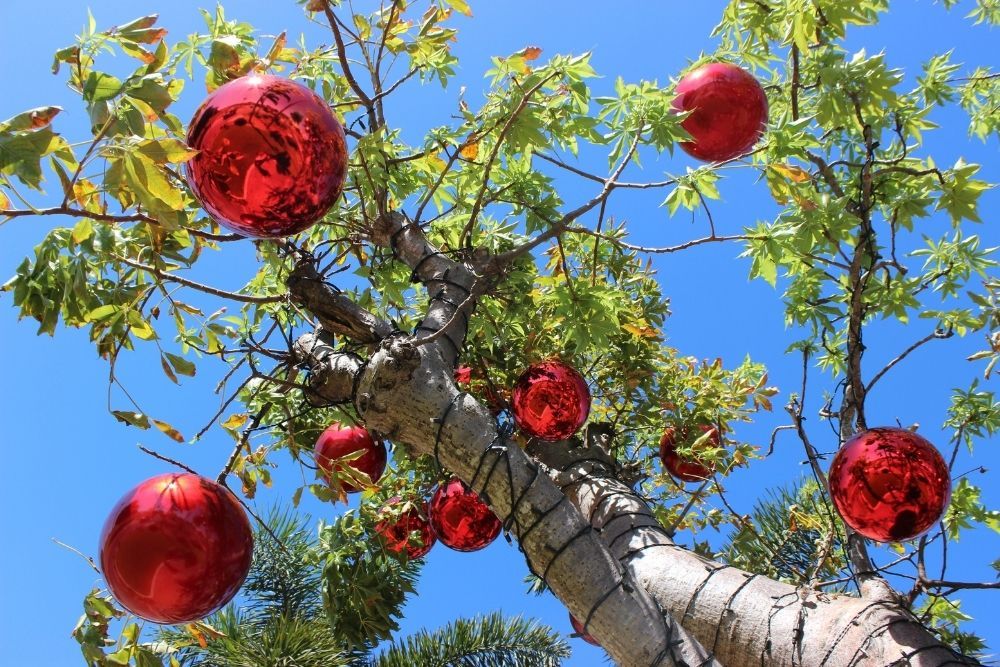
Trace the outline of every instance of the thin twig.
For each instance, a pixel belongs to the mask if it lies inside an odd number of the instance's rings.
[[[256,296],[240,294],[219,289],[166,272],[152,266],[119,256],[117,260],[136,269],[152,274],[158,278],[179,284],[193,289],[224,298],[245,303],[259,304],[278,303],[288,300],[285,295],[277,296]]]
[[[886,364],[868,383],[865,389],[866,394],[870,392],[875,384],[890,370],[914,351],[931,340],[950,338],[953,334],[952,330],[943,331],[937,328],[936,330],[912,344],[899,355]]]
[[[187,465],[161,454],[144,446],[140,445],[137,447],[145,453],[158,459],[171,464],[182,469],[191,474],[197,475],[198,473]]]
[[[472,207],[469,219],[459,238],[459,246],[462,246],[471,233],[483,204],[483,199],[488,187],[493,165],[498,155],[506,136],[523,110],[527,107],[528,103],[533,95],[557,75],[553,73],[539,81],[524,93],[518,105],[512,112],[500,130],[493,147],[484,166],[484,173],[480,188]]]

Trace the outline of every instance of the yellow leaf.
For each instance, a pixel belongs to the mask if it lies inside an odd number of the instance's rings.
[[[10,202],[8,197],[0,190],[0,209],[6,210],[10,208]]]
[[[460,150],[460,154],[464,159],[473,160],[478,156],[479,150],[479,142],[470,138],[463,146]]]
[[[84,178],[80,178],[77,182],[73,184],[73,196],[75,201],[82,207],[88,210],[93,210],[99,208],[100,200],[100,195],[99,191],[93,182]]]
[[[447,163],[436,154],[428,155],[425,159],[427,163],[428,163],[439,171],[443,171],[447,167]]]
[[[184,626],[185,630],[196,639],[201,648],[207,648],[207,638],[216,639],[226,637],[224,633],[206,623],[200,622],[189,623]]]
[[[794,183],[804,183],[811,180],[811,175],[805,170],[799,167],[792,165],[772,165],[769,167]]]
[[[542,48],[537,46],[529,46],[522,50],[521,55],[525,61],[532,61],[538,58],[542,52]]]
[[[228,430],[236,430],[243,426],[243,424],[247,422],[248,416],[246,413],[236,413],[231,415],[222,423],[222,427]]]
[[[659,332],[654,328],[647,325],[639,326],[632,324],[624,324],[622,328],[637,337],[641,338],[654,339],[659,337]]]
[[[183,443],[185,440],[182,434],[169,424],[159,420],[151,419],[152,423],[162,432],[169,437],[179,443]]]

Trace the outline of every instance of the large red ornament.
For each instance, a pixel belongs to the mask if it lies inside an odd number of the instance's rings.
[[[753,76],[738,66],[726,63],[708,63],[697,68],[682,78],[676,89],[677,95],[673,102],[674,109],[693,112],[680,124],[693,137],[692,141],[680,143],[681,148],[691,156],[703,161],[719,162],[731,159],[749,151],[762,135],[767,121],[768,103],[764,90]]]
[[[684,482],[690,482],[703,481],[711,475],[712,469],[697,458],[683,458],[677,452],[677,437],[676,428],[668,427],[663,433],[660,443],[660,458],[665,468],[674,478]],[[699,425],[698,428],[701,432],[698,437],[706,433],[709,434],[706,445],[716,448],[720,445],[719,433],[716,427],[708,425]],[[682,440],[686,437],[686,433],[682,432],[681,436]]]
[[[337,476],[344,491],[350,494],[359,491],[360,487],[346,479],[345,467],[368,476],[374,485],[381,477],[387,464],[387,452],[384,442],[375,440],[364,427],[356,426],[345,426],[336,422],[325,429],[318,439],[315,446],[315,457],[321,475],[331,484],[333,474]],[[358,452],[364,452],[356,459],[338,463],[338,459]]]
[[[548,441],[562,440],[570,437],[583,425],[589,415],[590,405],[590,393],[584,378],[572,367],[558,360],[550,360],[532,365],[518,378],[512,393],[513,413],[517,427],[530,435]]]
[[[145,480],[121,498],[105,521],[100,540],[100,563],[108,587],[116,599],[135,615],[157,623],[179,624],[198,620],[217,610],[231,600],[240,588],[249,570],[253,547],[251,527],[243,510],[230,492],[219,484],[194,474],[168,473]]]
[[[923,437],[908,430],[886,427],[867,430],[848,439],[835,456],[829,472],[830,493],[836,508],[846,523],[863,536],[880,542],[905,541],[919,536],[939,521],[950,499],[951,485],[949,469],[939,451]]]
[[[284,78],[260,74],[253,74],[226,83],[211,94],[195,113],[188,131],[187,143],[200,152],[186,164],[190,186],[208,213],[223,226],[245,236],[275,238],[301,232],[319,220],[332,206],[342,191],[347,169],[347,148],[343,129],[324,101],[308,88]]]
[[[375,530],[381,537],[386,548],[396,554],[406,554],[407,559],[416,559],[425,556],[432,548],[436,540],[435,534],[427,518],[426,502],[419,505],[411,507],[395,517],[388,516],[380,521],[375,525]],[[392,497],[379,513],[387,513],[392,506],[401,502],[400,497]]]
[[[581,639],[586,642],[595,646],[600,646],[599,642],[593,637],[585,631],[583,624],[578,621],[571,613],[570,615],[570,621],[574,631],[579,637]]]
[[[438,487],[429,504],[429,516],[431,525],[438,538],[444,545],[457,551],[470,552],[484,548],[495,540],[501,531],[502,523],[485,502],[458,478],[454,478]]]

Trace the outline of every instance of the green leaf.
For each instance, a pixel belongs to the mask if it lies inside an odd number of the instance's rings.
[[[182,191],[174,186],[167,178],[161,167],[156,164],[147,156],[141,153],[128,153],[124,161],[124,179],[136,198],[152,216],[169,228],[175,227],[177,219],[175,212],[182,211],[185,205]]]
[[[187,161],[197,154],[196,150],[190,148],[180,141],[172,138],[165,138],[157,140],[150,139],[140,142],[135,149],[157,164],[182,163]]]
[[[161,362],[161,366],[164,372],[171,381],[175,384],[179,384],[178,378],[165,357],[162,353],[160,357]]]
[[[77,244],[81,243],[91,237],[94,231],[92,220],[89,218],[81,218],[73,228],[71,236],[73,243]]]
[[[112,410],[111,413],[118,421],[146,430],[150,428],[150,423],[149,419],[145,414],[137,412]]]
[[[169,361],[174,371],[178,374],[190,377],[194,377],[196,373],[196,367],[194,363],[183,357],[167,352],[166,351],[165,355]]]
[[[135,310],[129,310],[127,317],[130,327],[130,332],[143,340],[152,340],[156,338],[156,333],[142,314]]]
[[[464,0],[445,0],[445,3],[450,7],[462,14],[469,17],[473,17],[472,11],[468,3]]]
[[[107,304],[98,307],[87,313],[84,319],[89,322],[94,321],[98,321],[106,319],[120,312],[121,306],[114,304]]]
[[[41,159],[51,153],[61,153],[72,159],[72,153],[62,153],[70,148],[61,137],[52,132],[51,127],[45,127],[39,130],[12,133],[0,133],[0,173],[15,176],[23,183],[34,189],[39,189],[42,180]]]
[[[117,78],[112,75],[102,72],[93,71],[89,75],[84,85],[83,95],[84,99],[90,102],[99,102],[111,99],[118,95],[121,91],[122,87],[122,82]]]
[[[32,130],[37,130],[48,126],[56,115],[62,111],[62,108],[57,106],[47,106],[29,110],[16,115],[4,121],[0,122],[0,133],[17,131]]]

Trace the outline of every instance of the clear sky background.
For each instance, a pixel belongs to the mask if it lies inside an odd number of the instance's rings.
[[[10,664],[79,665],[79,652],[69,633],[81,612],[81,599],[99,579],[80,557],[52,543],[53,537],[93,556],[105,514],[125,490],[165,467],[137,450],[136,443],[147,444],[212,476],[220,469],[232,443],[215,434],[194,445],[178,445],[158,434],[124,427],[107,414],[107,369],[82,331],[60,329],[56,338],[36,338],[32,321],[17,323],[9,294],[0,296],[0,337],[3,352],[0,415],[5,428],[0,444],[0,635]],[[405,127],[409,139],[416,142],[424,129],[447,122],[463,85],[470,105],[477,106],[491,55],[505,55],[531,44],[543,47],[544,55],[593,50],[593,65],[605,78],[593,84],[598,94],[609,91],[615,77],[667,81],[701,52],[715,49],[709,34],[725,3],[721,0],[601,3],[560,0],[509,0],[473,3],[475,19],[458,21],[460,69],[450,88],[410,86],[387,107],[389,124]],[[799,379],[799,357],[782,354],[795,335],[784,327],[780,293],[761,281],[747,282],[749,263],[735,246],[707,246],[655,260],[674,313],[666,326],[667,341],[687,354],[736,364],[748,353],[771,368],[770,382],[783,388],[774,405],[781,406]],[[86,21],[86,4],[68,0],[5,2],[0,5],[0,119],[37,105],[63,105],[55,127],[72,142],[89,137],[84,106],[49,69],[54,50],[71,43]],[[522,581],[527,569],[518,550],[501,539],[482,552],[464,555],[439,546],[429,554],[417,595],[408,603],[402,633],[439,626],[458,616],[499,609],[536,617],[569,634],[567,611],[552,596],[527,596]],[[924,347],[882,381],[867,407],[869,424],[921,423],[921,432],[945,448],[948,442],[940,432],[951,388],[967,385],[982,369],[963,360],[984,344],[981,337],[971,340],[953,339]],[[996,66],[996,31],[976,26],[929,0],[897,0],[890,15],[875,29],[853,30],[848,41],[852,49],[885,50],[892,65],[904,68],[911,84],[925,58],[954,47],[954,61]],[[154,357],[127,354],[119,371],[143,407],[191,437],[215,411],[217,398],[211,394],[220,372],[209,370],[175,388],[163,376]],[[704,219],[668,218],[658,195],[617,200],[608,212],[628,222],[636,243],[666,245],[706,234]],[[207,1],[95,0],[89,4],[101,29],[158,11],[171,43],[204,27],[197,9]],[[804,472],[801,444],[783,436],[773,457],[736,473],[728,482],[731,503],[741,512],[749,512],[766,485],[792,482]],[[948,166],[960,157],[983,164],[985,179],[1000,182],[997,144],[968,139],[966,116],[959,111],[934,115],[942,129],[927,134],[926,153]],[[719,232],[730,234],[775,215],[776,208],[764,185],[743,172],[720,183],[723,201],[712,208]],[[227,15],[252,23],[266,36],[287,30],[292,42],[303,32],[311,46],[331,41],[324,27],[311,24],[291,0],[238,0],[227,4]],[[0,228],[0,277],[5,280],[51,226],[73,224],[69,219],[19,219]],[[989,562],[1000,555],[998,535],[982,530],[950,548],[951,578],[990,580]],[[196,276],[233,289],[254,272],[250,243],[232,244],[204,259]],[[930,330],[930,322],[917,320],[907,329],[886,325],[866,338],[869,373]],[[978,618],[974,626],[998,650],[997,593],[968,592],[964,609]],[[259,494],[258,508],[287,499],[302,479],[282,454],[273,490]],[[996,442],[980,442],[974,456],[962,451],[955,471],[1000,465]],[[737,437],[765,445],[771,429],[784,422],[781,409],[738,431]],[[984,196],[980,232],[988,245],[1000,245],[996,224],[998,193]],[[683,171],[689,160],[680,153],[631,174],[648,180]],[[187,119],[205,93],[200,79],[189,83],[174,113]],[[601,665],[603,652],[574,640],[573,666]],[[999,469],[980,479],[988,506],[1000,507]],[[811,419],[812,439],[828,452],[837,445],[827,425]],[[303,505],[315,518],[335,516],[342,508],[306,500]],[[822,390],[834,387],[825,377],[813,386],[807,415],[816,415]],[[949,221],[939,216],[923,223],[923,232],[935,237],[947,231]],[[593,195],[587,187],[575,183],[564,194],[571,206]],[[113,407],[125,407],[125,398],[116,394]]]

